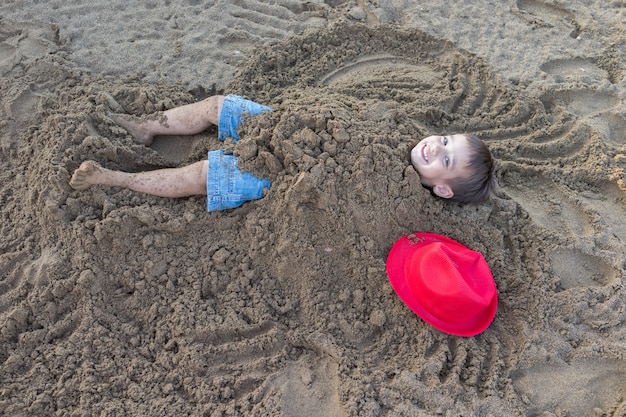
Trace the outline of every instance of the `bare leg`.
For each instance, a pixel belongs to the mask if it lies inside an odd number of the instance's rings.
[[[151,195],[163,197],[183,197],[197,195],[206,195],[206,184],[208,165],[208,161],[204,160],[179,168],[168,168],[136,173],[130,173],[111,170],[104,168],[94,161],[85,161],[75,171],[70,181],[70,186],[78,190],[83,190],[97,184],[122,187]]]
[[[130,135],[134,137],[137,142],[148,146],[152,143],[154,136],[161,135],[191,135],[199,133],[205,130],[212,125],[217,125],[219,122],[219,117],[225,97],[218,95],[209,97],[201,101],[194,103],[170,109],[163,112],[158,112],[143,118],[138,118],[134,116],[122,114],[111,114],[110,117],[117,123],[128,131]]]

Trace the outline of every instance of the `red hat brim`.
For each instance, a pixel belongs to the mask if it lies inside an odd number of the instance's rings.
[[[405,263],[417,248],[435,242],[439,242],[467,249],[459,243],[446,237],[429,233],[416,233],[400,238],[391,249],[387,259],[387,273],[391,286],[402,301],[416,314],[426,322],[440,331],[457,336],[472,337],[484,331],[492,322],[496,314],[498,299],[496,291],[491,303],[481,314],[469,321],[461,323],[450,323],[444,322],[431,314],[414,296],[409,286],[405,270]]]

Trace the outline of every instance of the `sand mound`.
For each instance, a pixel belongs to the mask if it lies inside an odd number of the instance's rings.
[[[480,58],[417,30],[338,24],[258,50],[238,71],[229,90],[271,106],[275,110],[247,124],[241,143],[228,147],[242,158],[242,166],[274,181],[267,197],[231,211],[207,214],[202,199],[162,200],[124,190],[97,188],[78,193],[67,186],[69,174],[83,159],[95,159],[107,167],[136,170],[187,163],[203,158],[207,150],[222,148],[213,131],[191,138],[158,138],[151,149],[137,145],[105,116],[108,108],[141,115],[203,98],[201,91],[186,92],[177,84],[152,84],[85,75],[45,51],[56,46],[55,28],[17,25],[3,31],[4,38],[19,38],[20,65],[2,65],[2,154],[6,166],[1,178],[3,250],[0,289],[2,397],[0,408],[5,415],[365,415],[530,415],[557,408],[574,415],[591,415],[596,408],[615,415],[626,412],[626,363],[623,356],[624,324],[624,194],[618,185],[623,179],[612,148],[601,140],[596,130],[562,109],[582,96],[559,94],[533,97],[500,82]],[[423,323],[395,297],[385,275],[385,257],[396,239],[415,230],[446,235],[482,253],[492,269],[501,299],[493,326],[470,340],[448,336]],[[464,208],[432,198],[408,163],[408,151],[419,137],[440,131],[471,131],[486,139],[498,160],[499,192],[489,204]]]

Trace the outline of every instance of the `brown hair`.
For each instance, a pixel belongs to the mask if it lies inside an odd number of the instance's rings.
[[[470,174],[466,176],[461,176],[451,179],[449,184],[454,194],[449,200],[462,203],[477,204],[487,201],[495,188],[495,181],[494,177],[495,163],[493,156],[484,142],[476,136],[472,134],[465,134],[463,136],[468,140],[470,151],[468,167]]]

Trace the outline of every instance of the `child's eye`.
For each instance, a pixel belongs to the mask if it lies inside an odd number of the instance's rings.
[[[445,156],[447,157],[444,157],[444,163],[446,167],[448,167],[450,162],[449,157]]]
[[[443,139],[443,145],[446,146],[448,142],[448,140],[445,136]]]

